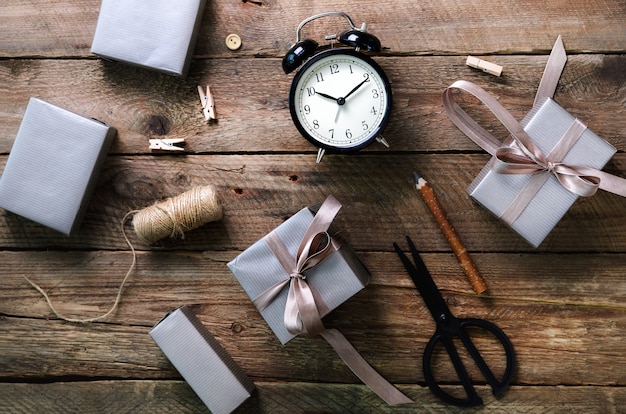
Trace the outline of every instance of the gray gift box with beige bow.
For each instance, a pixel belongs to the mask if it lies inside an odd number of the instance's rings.
[[[370,275],[368,271],[348,245],[344,244],[338,250],[320,264],[305,273],[306,279],[314,294],[319,313],[323,317],[365,287],[369,281]],[[283,268],[264,239],[260,239],[230,262],[227,265],[252,301],[267,289],[289,276]],[[291,256],[295,258],[299,246],[306,231],[313,220],[315,214],[308,208],[304,208],[279,226],[274,231],[287,248]],[[295,337],[284,325],[284,314],[289,287],[285,287],[271,304],[260,312],[263,317],[283,345]]]
[[[148,68],[176,76],[186,76],[195,44],[206,0],[103,0],[101,6],[94,37],[91,48],[91,52],[102,57]]]
[[[577,195],[564,188],[553,174],[545,172],[549,177],[515,220],[507,224],[533,246],[537,248],[557,224],[577,199]],[[500,218],[511,203],[525,188],[531,178],[531,174],[502,174],[493,170],[495,158],[487,164],[468,188],[470,196]],[[576,119],[553,100],[549,98],[537,104],[521,123],[525,131],[544,154],[548,154],[559,142],[561,138]],[[565,164],[586,166],[601,170],[617,151],[614,147],[587,128],[569,150],[562,160]]]
[[[152,338],[177,370],[213,414],[227,414],[232,412],[244,402],[255,390],[254,384],[227,352],[187,306],[183,306],[167,314],[149,333]]]
[[[99,121],[76,114],[37,98],[31,98],[29,102],[0,180],[0,207],[26,218],[68,235],[74,234],[78,230],[96,184],[99,172],[105,160],[116,133],[115,129]]]

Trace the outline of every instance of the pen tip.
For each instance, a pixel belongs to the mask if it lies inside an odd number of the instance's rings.
[[[413,175],[416,186],[417,189],[419,190],[427,183],[425,179],[420,175],[416,172],[414,170]]]

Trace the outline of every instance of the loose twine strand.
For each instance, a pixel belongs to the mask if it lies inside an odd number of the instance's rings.
[[[149,245],[167,236],[174,238],[184,238],[184,233],[199,227],[211,221],[216,221],[222,218],[222,208],[215,187],[208,184],[208,186],[196,187],[175,197],[164,200],[141,210],[132,210],[125,214],[121,222],[121,232],[132,253],[132,262],[119,287],[116,298],[112,306],[105,314],[91,318],[80,319],[63,316],[57,311],[48,295],[41,287],[24,275],[23,276],[45,299],[49,307],[55,316],[67,322],[80,323],[87,323],[102,320],[111,315],[117,308],[121,300],[123,288],[136,265],[137,257],[135,249],[125,231],[125,224],[129,217],[133,215],[133,225],[136,235],[140,241]]]

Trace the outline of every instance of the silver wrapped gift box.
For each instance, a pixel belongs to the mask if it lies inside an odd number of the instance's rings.
[[[91,52],[102,57],[148,68],[176,76],[186,76],[195,44],[206,0],[103,0],[101,6],[92,46]]]
[[[232,412],[244,402],[255,390],[254,384],[196,316],[187,306],[183,306],[170,313],[151,330],[149,334],[181,375],[213,414],[227,414]]]
[[[313,292],[320,317],[324,316],[347,300],[366,286],[370,278],[369,272],[356,256],[348,245],[343,244],[335,253],[306,273],[306,279]],[[284,269],[264,239],[260,239],[230,262],[228,266],[247,294],[253,301],[267,289],[287,277]],[[304,208],[277,227],[274,231],[287,248],[294,258],[307,229],[313,220],[314,214],[310,209]],[[260,312],[282,344],[285,344],[296,336],[288,331],[285,325],[284,316],[288,293],[288,289],[283,289],[271,304]]]
[[[512,221],[506,223],[518,233],[530,244],[535,247],[539,246],[545,238],[579,197],[561,185],[553,174],[547,174],[549,177],[519,215]],[[500,218],[512,202],[525,188],[531,178],[531,174],[501,174],[493,170],[495,159],[491,159],[468,188],[470,196]],[[553,100],[548,98],[534,108],[521,123],[525,131],[544,154],[548,154],[559,142],[561,138],[575,121],[574,117]],[[580,165],[601,170],[617,151],[614,147],[587,128],[565,155],[561,162],[571,165]]]
[[[68,235],[73,234],[79,227],[92,194],[102,165],[107,155],[116,133],[115,129],[99,121],[81,116],[36,98],[31,97],[0,180],[0,207]]]

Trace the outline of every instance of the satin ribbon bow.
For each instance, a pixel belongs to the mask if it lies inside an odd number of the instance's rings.
[[[570,165],[560,162],[565,154],[573,145],[587,128],[583,123],[576,119],[554,148],[548,155],[544,155],[526,133],[514,135],[515,145],[499,147],[494,157],[500,162],[494,162],[494,171],[505,174],[531,174],[550,173],[554,175],[562,186],[576,195],[586,197],[594,195],[600,187],[601,180],[597,175],[597,170],[582,166]]]
[[[320,333],[324,328],[322,324],[320,315],[311,289],[306,279],[305,272],[320,263],[331,255],[336,250],[331,241],[330,235],[325,231],[316,234],[310,239],[304,239],[295,259],[295,263],[291,266],[283,267],[288,274],[286,278],[273,285],[253,300],[253,304],[261,311],[271,304],[281,291],[289,284],[289,288],[284,315],[284,323],[289,333],[296,335],[302,333],[313,335]],[[273,232],[264,238],[275,255],[283,257],[287,249]]]
[[[312,291],[306,279],[305,272],[313,268],[322,262],[335,252],[337,248],[327,230],[341,207],[340,203],[333,196],[329,196],[322,205],[307,230],[300,245],[295,258],[290,255],[286,247],[274,231],[270,232],[264,239],[285,271],[286,277],[269,288],[253,300],[253,304],[261,311],[271,304],[281,291],[289,284],[289,290],[284,315],[285,328],[292,334],[306,333],[312,336],[318,334],[324,330],[319,311]]]

